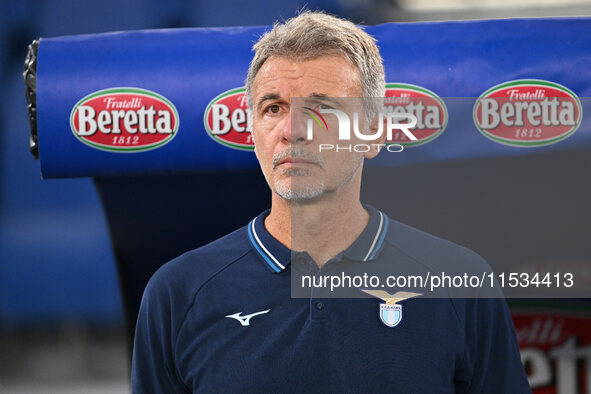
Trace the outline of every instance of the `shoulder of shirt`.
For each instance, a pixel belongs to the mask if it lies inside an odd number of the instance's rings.
[[[178,303],[191,303],[195,295],[203,285],[222,271],[241,260],[245,256],[253,251],[248,242],[247,227],[245,226],[212,242],[183,254],[166,263],[157,270],[150,279],[144,293],[144,297],[165,297]]]
[[[485,272],[492,272],[490,265],[478,254],[472,250],[400,222],[390,219],[388,233],[386,239],[388,246],[397,249],[433,273],[465,274],[464,273],[481,275]],[[491,298],[485,296],[486,292],[477,297],[457,298],[452,295],[449,299],[462,328],[466,323],[468,316],[475,317],[478,309],[481,314],[497,314],[500,308],[506,308],[505,300],[498,294]],[[489,290],[489,295],[493,294],[498,290]],[[480,289],[475,292],[480,293]]]
[[[433,235],[403,223],[397,221],[389,218],[389,227],[386,239],[389,246],[396,248],[411,258],[435,272],[444,269],[452,269],[465,272],[477,272],[490,271],[491,269],[488,263],[478,254],[470,249]]]

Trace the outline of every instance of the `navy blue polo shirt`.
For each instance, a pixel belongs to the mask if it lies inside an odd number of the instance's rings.
[[[511,318],[503,299],[414,298],[403,302],[403,318],[392,328],[379,318],[379,305],[384,302],[376,298],[317,298],[313,292],[309,298],[291,298],[290,271],[319,275],[342,263],[373,264],[394,261],[401,265],[436,267],[439,260],[453,260],[468,266],[488,267],[481,257],[467,249],[395,221],[373,207],[365,206],[370,213],[370,219],[364,231],[351,246],[319,269],[305,252],[293,254],[266,231],[264,220],[270,211],[263,212],[244,227],[207,245],[186,253],[162,266],[150,280],[144,293],[136,328],[132,370],[132,392],[137,393],[213,392],[218,393],[315,392],[477,393],[530,393],[521,363]]]

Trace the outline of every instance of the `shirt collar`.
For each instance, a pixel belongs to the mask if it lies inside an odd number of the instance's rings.
[[[344,255],[348,258],[355,261],[367,261],[374,260],[378,255],[384,243],[388,228],[388,216],[372,206],[364,204],[364,208],[370,213],[370,218],[368,223],[363,231],[358,238],[354,241],[352,245],[344,251]]]
[[[248,236],[253,247],[266,266],[274,273],[282,272],[290,264],[291,258],[291,250],[274,238],[267,230],[264,224],[264,220],[270,212],[270,208],[257,216],[248,225]],[[370,261],[376,259],[383,247],[388,228],[388,218],[386,214],[369,205],[363,204],[364,208],[369,212],[370,218],[368,223],[363,231],[357,239],[343,253],[345,257],[355,261]]]

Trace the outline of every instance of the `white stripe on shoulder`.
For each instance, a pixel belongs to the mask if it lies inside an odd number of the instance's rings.
[[[363,261],[367,261],[367,260],[373,251],[380,236],[383,225],[384,218],[382,213],[381,211],[379,212],[380,216],[380,221],[377,233],[376,234],[371,246],[367,254],[363,260]]]
[[[255,217],[253,221],[252,220],[251,229],[253,234],[258,244],[264,251],[281,269],[285,269],[285,268],[265,247],[260,240],[256,232],[255,227],[255,222],[257,218]]]

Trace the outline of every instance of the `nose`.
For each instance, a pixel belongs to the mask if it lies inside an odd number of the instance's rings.
[[[311,142],[308,138],[307,124],[306,119],[301,110],[297,110],[297,108],[292,107],[290,110],[290,116],[286,118],[285,122],[282,126],[281,133],[281,137],[284,142],[288,144],[307,144]]]

